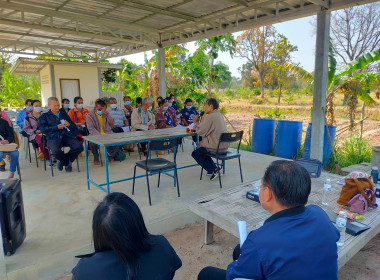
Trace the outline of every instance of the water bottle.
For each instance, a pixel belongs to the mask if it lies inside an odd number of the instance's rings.
[[[322,199],[321,204],[327,206],[329,203],[329,195],[331,192],[331,188],[332,188],[330,179],[326,179],[326,180],[323,187]]]
[[[375,185],[375,188],[378,181],[379,175],[378,167],[374,166],[372,168],[371,175],[373,179],[373,181]]]
[[[346,226],[347,222],[346,212],[344,211],[340,211],[339,216],[337,216],[336,222],[336,226],[339,231],[340,235],[340,238],[337,243],[337,246],[343,246],[345,241]]]

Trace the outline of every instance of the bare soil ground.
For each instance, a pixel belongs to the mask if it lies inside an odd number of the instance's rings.
[[[203,245],[204,231],[204,227],[200,224],[195,224],[179,230],[169,233],[165,235],[181,259],[183,263],[182,267],[176,273],[174,280],[196,280],[199,272],[204,266],[213,266],[225,269],[232,260],[232,254],[233,248],[238,244],[238,239],[223,230],[215,227],[214,234],[215,243],[208,245]],[[378,280],[380,273],[380,256],[379,252],[380,244],[380,234],[375,237],[344,266],[339,271],[338,276],[339,280]],[[70,274],[56,280],[68,280],[72,278]]]

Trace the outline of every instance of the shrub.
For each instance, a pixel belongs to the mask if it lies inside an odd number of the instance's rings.
[[[271,119],[278,120],[284,117],[285,116],[285,112],[282,110],[276,107],[277,108],[264,110],[259,110],[255,116],[256,117],[262,119]]]
[[[264,103],[265,102],[261,99],[259,98],[255,98],[249,101],[251,102],[249,103],[259,105]]]
[[[370,144],[366,138],[362,138],[358,135],[353,135],[350,137],[345,139],[341,145],[337,146],[335,150],[338,162],[341,168],[361,163],[362,162],[370,162],[372,155],[372,148]],[[331,172],[336,173],[335,166],[333,155],[331,156],[328,167],[330,168]]]

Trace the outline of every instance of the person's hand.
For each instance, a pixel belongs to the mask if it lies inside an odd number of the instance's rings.
[[[64,126],[67,127],[71,126],[70,125],[70,123],[69,122],[65,120],[64,122]]]
[[[153,130],[154,129],[154,125],[150,125],[148,128],[148,130]]]
[[[39,135],[40,133],[41,135],[41,131],[39,130],[37,130],[36,133],[37,134]]]
[[[60,124],[57,126],[59,130],[61,130],[65,128],[65,125],[64,124]]]
[[[199,115],[195,115],[193,118],[193,123],[199,122]]]
[[[7,140],[2,140],[4,141],[0,141],[2,145],[3,144],[9,144],[9,141]]]

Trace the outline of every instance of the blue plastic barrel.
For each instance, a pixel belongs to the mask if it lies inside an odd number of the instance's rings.
[[[274,137],[276,121],[268,119],[261,119],[255,118],[253,124],[252,134],[251,149],[252,152],[264,154],[269,154],[273,151]]]
[[[296,156],[298,150],[301,145],[302,137],[302,122],[296,121],[280,120],[277,125],[275,141],[274,154],[279,157],[286,158],[290,159]]]
[[[330,159],[332,152],[332,147],[331,147],[327,132],[326,125],[324,131],[323,153],[323,158],[322,165],[323,163],[323,168],[326,168]],[[302,157],[305,158],[310,158],[310,153],[311,137],[312,125],[313,124],[309,123],[307,130]],[[332,142],[334,143],[336,132],[336,127],[334,126],[328,126]]]

